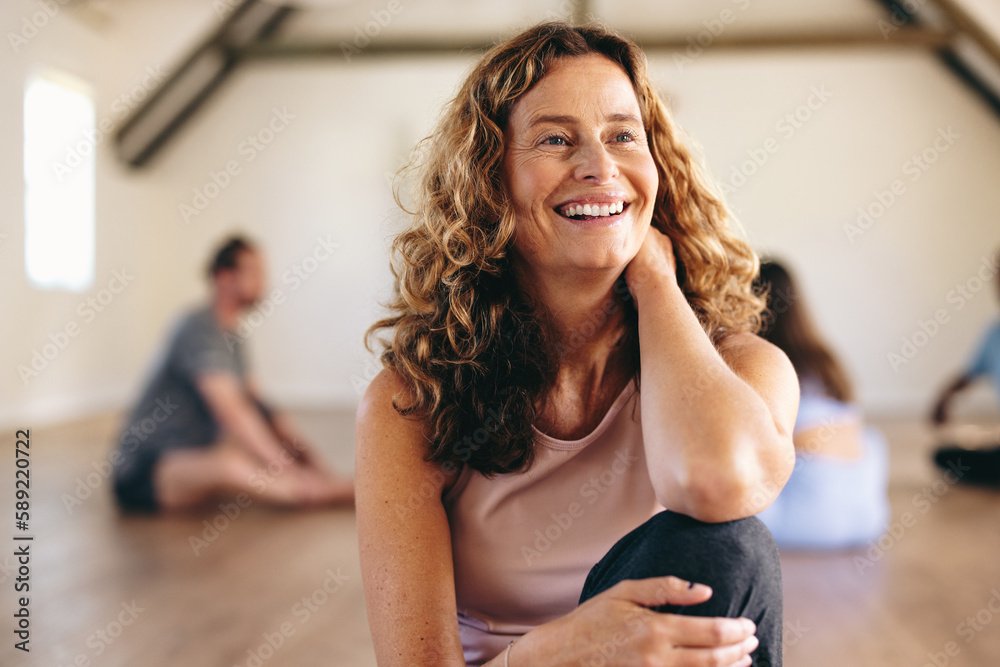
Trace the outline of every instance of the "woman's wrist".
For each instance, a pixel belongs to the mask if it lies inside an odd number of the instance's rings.
[[[684,299],[683,293],[680,288],[675,276],[668,273],[643,268],[637,270],[634,275],[629,277],[628,285],[630,293],[636,304],[637,309],[641,309],[642,303],[652,300],[660,300],[674,296]]]
[[[498,667],[522,667],[526,665],[532,664],[533,658],[528,658],[530,640],[526,634],[510,641],[501,653],[497,656],[496,660],[489,663],[491,666],[495,664]]]
[[[558,660],[559,647],[564,645],[563,641],[556,635],[561,627],[565,622],[565,616],[536,627],[517,638],[500,653],[495,660],[489,663],[490,667],[527,667],[544,664],[553,667],[564,664]]]

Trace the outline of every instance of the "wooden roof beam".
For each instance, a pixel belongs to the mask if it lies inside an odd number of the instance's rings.
[[[245,0],[232,9],[213,33],[193,50],[179,67],[147,98],[144,104],[134,110],[115,133],[114,140],[118,156],[127,164],[134,167],[142,166],[177,132],[184,123],[226,79],[241,58],[236,49],[272,33],[292,11],[290,7],[270,4],[254,0]]]

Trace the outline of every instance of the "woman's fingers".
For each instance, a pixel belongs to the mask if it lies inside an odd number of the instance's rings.
[[[712,597],[712,590],[706,585],[689,582],[673,576],[623,580],[589,599],[569,616],[579,628],[573,635],[586,638],[586,645],[574,648],[584,659],[592,653],[595,645],[611,647],[611,654],[601,649],[607,665],[629,665],[651,659],[656,663],[674,667],[745,667],[750,664],[748,657],[758,646],[755,624],[750,619],[694,616],[658,612],[652,609],[664,605],[690,606],[706,601]]]
[[[698,604],[709,599],[712,594],[711,588],[703,584],[689,582],[674,576],[663,576],[639,579],[622,580],[607,590],[610,594],[613,590],[615,596],[646,607],[653,607],[667,604],[686,605]]]
[[[638,252],[626,268],[625,275],[627,285],[632,295],[638,299],[637,291],[641,291],[651,284],[660,284],[666,281],[672,282],[676,281],[677,265],[672,242],[669,237],[651,225],[647,230],[642,244]]]
[[[664,631],[682,639],[678,644],[690,648],[710,648],[734,645],[750,640],[757,641],[754,635],[757,627],[751,620],[744,618],[700,617],[676,615],[665,615],[661,618],[653,620],[672,627]]]
[[[758,647],[758,640],[752,636],[737,644],[709,649],[703,648],[678,648],[678,666],[693,667],[734,667],[738,665],[749,665],[753,662],[749,654]]]
[[[677,650],[681,665],[716,665],[728,667],[740,664],[759,644],[755,636],[756,626],[749,618],[704,617],[654,613],[644,617],[652,636],[661,638],[658,643],[664,641]],[[645,607],[655,607],[666,604],[687,606],[700,603],[710,599],[712,592],[708,586],[689,582],[673,576],[666,576],[621,581],[605,592]]]

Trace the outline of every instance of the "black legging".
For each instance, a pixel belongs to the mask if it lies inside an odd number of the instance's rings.
[[[710,586],[714,594],[705,602],[691,606],[666,605],[650,608],[655,611],[706,617],[746,617],[757,623],[756,635],[760,643],[752,655],[755,667],[780,667],[782,663],[782,592],[780,562],[773,538],[762,522],[755,517],[717,524],[705,523],[672,511],[662,511],[620,539],[589,572],[580,599],[581,603],[622,580],[673,575],[685,580]],[[601,647],[595,647],[595,665],[602,664]]]

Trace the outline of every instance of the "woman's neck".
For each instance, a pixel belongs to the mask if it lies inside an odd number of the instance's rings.
[[[586,404],[592,397],[598,404],[609,392],[617,395],[623,385],[622,380],[630,374],[629,364],[630,352],[621,347],[627,330],[625,316],[628,293],[623,281],[619,281],[620,274],[611,272],[548,278],[534,274],[519,272],[518,279],[522,287],[541,308],[558,360],[558,370],[552,384],[552,395],[575,395],[583,398]]]

